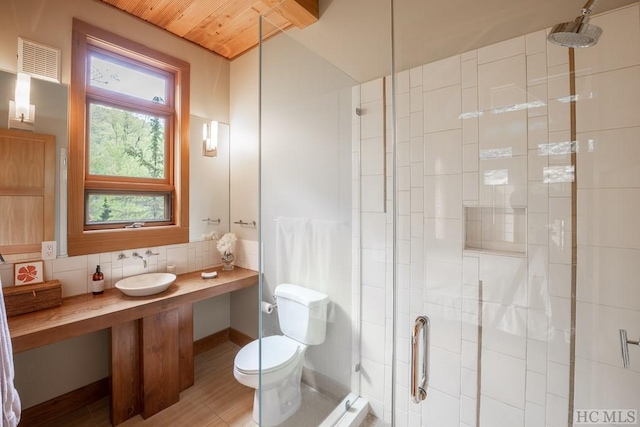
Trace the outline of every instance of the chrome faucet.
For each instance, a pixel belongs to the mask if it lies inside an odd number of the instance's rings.
[[[147,266],[147,260],[142,256],[137,253],[138,252],[133,252],[132,255],[133,259],[134,258],[142,259],[143,263],[143,266],[146,270]]]

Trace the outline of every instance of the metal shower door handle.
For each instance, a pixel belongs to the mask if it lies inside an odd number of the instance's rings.
[[[621,329],[618,331],[620,332],[621,352],[622,352],[623,366],[627,370],[630,366],[629,354],[628,347],[629,344],[636,345],[640,345],[640,340],[636,341],[629,340],[627,337],[627,330]]]
[[[412,347],[411,356],[411,388],[412,402],[419,403],[427,397],[427,391],[429,379],[429,352],[430,330],[430,322],[428,317],[424,316],[418,316],[414,324],[412,331],[412,339],[411,343]],[[420,355],[420,337],[422,337],[422,363],[419,363]]]

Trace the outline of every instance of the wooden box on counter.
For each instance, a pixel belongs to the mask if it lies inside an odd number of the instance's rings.
[[[59,280],[51,280],[39,284],[16,286],[2,288],[6,308],[7,316],[9,317],[53,307],[60,306],[62,302],[61,284]]]

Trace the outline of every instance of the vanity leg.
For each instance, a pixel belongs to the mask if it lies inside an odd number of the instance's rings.
[[[180,385],[179,362],[179,308],[175,308],[142,319],[140,364],[143,388],[142,417],[146,419],[151,416],[179,401]]]
[[[139,328],[138,319],[111,326],[111,371],[110,419],[113,426],[117,425],[140,413],[140,395]]]
[[[194,363],[193,340],[193,304],[185,304],[179,308],[179,338],[180,342],[179,353],[180,377],[180,390],[182,391],[194,385]]]

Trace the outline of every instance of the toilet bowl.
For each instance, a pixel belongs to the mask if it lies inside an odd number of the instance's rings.
[[[270,336],[251,342],[239,351],[234,362],[234,376],[242,384],[255,389],[253,409],[253,420],[262,426],[269,427],[279,425],[297,411],[301,403],[300,385],[305,352],[309,345],[318,345],[325,341],[326,333],[326,325],[328,298],[325,294],[296,285],[283,284],[277,287],[275,294],[277,298],[278,316],[283,335]]]
[[[300,406],[301,400],[300,384],[305,351],[307,346],[285,336],[271,336],[262,339],[262,375],[260,379],[258,362],[259,340],[254,341],[242,348],[236,357],[234,365],[234,376],[241,384],[258,390],[261,380],[262,418],[261,425],[268,427],[278,425],[295,413]],[[260,419],[258,393],[254,394],[253,418],[256,423]]]

